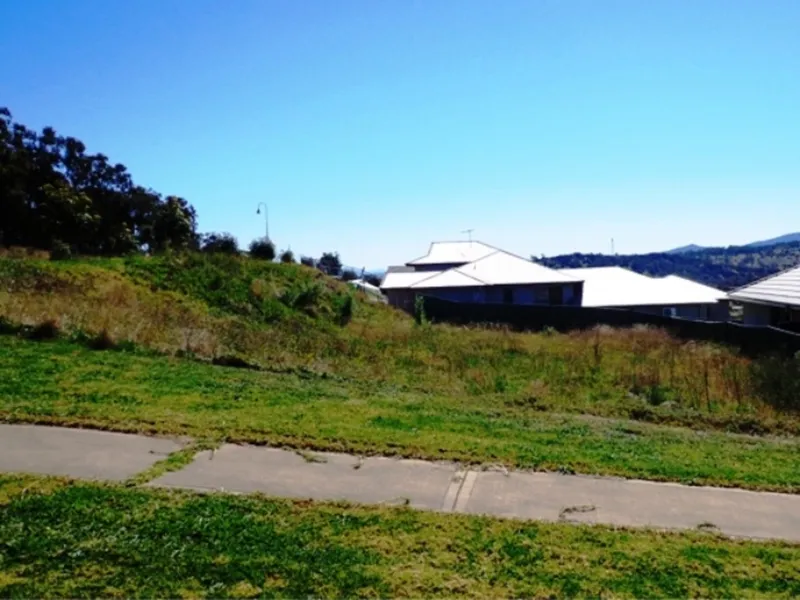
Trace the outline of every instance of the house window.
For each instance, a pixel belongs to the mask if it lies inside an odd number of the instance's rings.
[[[549,305],[563,305],[563,290],[561,286],[551,286],[549,289]]]
[[[513,290],[512,288],[508,288],[503,290],[503,302],[506,304],[513,304],[514,300],[513,294]]]
[[[668,317],[676,317],[677,315],[677,309],[674,307],[665,307],[662,312],[663,316]]]

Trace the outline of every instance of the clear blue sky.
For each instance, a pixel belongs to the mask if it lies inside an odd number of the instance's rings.
[[[2,69],[0,105],[8,105],[17,120],[37,129],[48,124],[127,165],[138,183],[187,198],[199,211],[201,230],[232,231],[244,246],[264,229],[254,210],[260,200],[270,204],[270,232],[277,244],[307,255],[338,249],[345,263],[374,269],[420,256],[432,239],[463,239],[462,229],[474,228],[476,238],[525,255],[608,250],[612,236],[619,252],[655,251],[693,242],[707,245],[739,243],[800,230],[800,8],[799,0],[361,0],[71,0],[8,0],[0,2]]]

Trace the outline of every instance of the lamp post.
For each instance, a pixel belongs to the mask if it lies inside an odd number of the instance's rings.
[[[258,205],[256,214],[261,214],[261,207],[264,206],[265,229],[265,237],[267,241],[270,241],[269,235],[268,220],[268,211],[266,203],[260,202]]]

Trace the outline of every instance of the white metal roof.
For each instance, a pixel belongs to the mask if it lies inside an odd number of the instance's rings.
[[[443,272],[435,274],[415,283],[411,287],[415,289],[450,288],[485,286],[486,282],[476,278],[464,274],[454,268]]]
[[[492,254],[457,268],[459,272],[479,279],[491,285],[514,284],[560,283],[572,283],[580,281],[580,278],[544,266],[527,259],[502,251],[497,251]]]
[[[402,289],[409,288],[416,283],[424,279],[430,278],[442,272],[438,271],[394,272],[389,270],[385,275],[380,287],[382,289]]]
[[[366,292],[377,294],[381,294],[380,288],[362,279],[356,279],[347,282],[351,285]]]
[[[410,265],[422,265],[445,264],[451,265],[468,263],[479,259],[497,251],[497,249],[477,241],[459,241],[455,242],[433,242],[430,246],[428,254],[405,264]]]
[[[563,269],[562,271],[583,279],[584,283],[582,307],[664,306],[690,304],[713,304],[727,297],[724,292],[687,279],[672,275],[661,278],[648,277],[620,267],[598,267],[594,268]]]
[[[796,267],[738,289],[730,293],[728,297],[734,300],[749,301],[759,303],[774,304],[784,306],[800,306],[800,267]]]
[[[411,286],[416,289],[447,287],[466,287],[471,286],[540,284],[549,283],[578,283],[580,279],[571,275],[545,267],[526,259],[501,251],[495,250],[492,254],[459,267],[455,267],[430,278],[421,280]]]

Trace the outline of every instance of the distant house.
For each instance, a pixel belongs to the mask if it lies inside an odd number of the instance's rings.
[[[412,310],[417,295],[426,295],[457,302],[495,303],[539,305],[581,305],[583,283],[580,278],[542,266],[529,260],[479,242],[434,242],[426,255],[408,262],[404,267],[389,267],[380,287],[391,305],[407,310]]]
[[[800,322],[800,267],[796,267],[730,292],[727,296],[733,301],[743,305],[743,322],[747,325],[769,325],[776,326],[788,323],[795,324]]]
[[[726,294],[720,290],[683,278],[673,275],[657,278],[647,276],[619,267],[597,267],[592,268],[563,269],[562,272],[584,280],[584,286],[582,306],[600,308],[623,308],[645,313],[699,320],[728,321],[729,313]]]
[[[362,279],[356,279],[346,282],[351,286],[363,292],[375,300],[385,301],[385,297],[378,286],[376,286]]]

